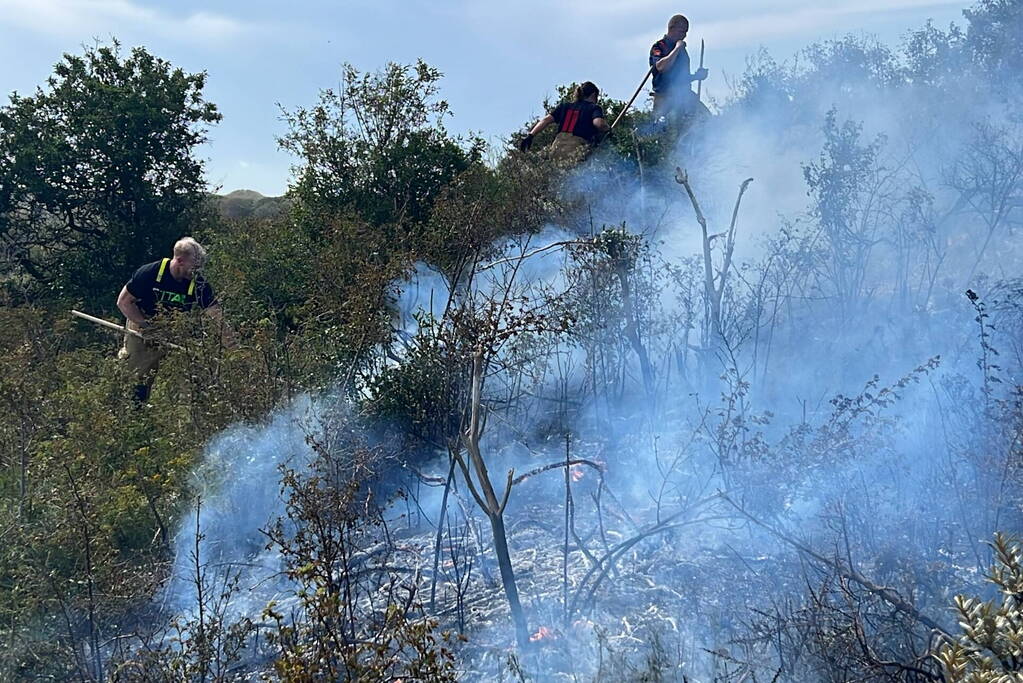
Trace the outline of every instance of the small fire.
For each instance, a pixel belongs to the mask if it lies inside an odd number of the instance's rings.
[[[573,482],[577,482],[581,480],[584,475],[584,471],[582,467],[577,465],[572,467],[570,471],[571,477]]]
[[[536,642],[548,638],[552,639],[556,637],[556,635],[554,631],[544,626],[540,626],[536,633],[532,634],[530,637],[530,642]]]

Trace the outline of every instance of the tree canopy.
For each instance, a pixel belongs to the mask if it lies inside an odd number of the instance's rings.
[[[140,47],[125,55],[116,44],[88,49],[81,55],[65,54],[44,86],[31,95],[12,94],[9,104],[0,110],[0,235],[8,275],[23,275],[50,288],[51,293],[77,298],[100,297],[105,304],[136,267],[168,252],[172,243],[195,226],[207,192],[202,161],[196,157],[196,148],[206,140],[207,127],[221,120],[216,106],[203,98],[206,73],[190,74]]]

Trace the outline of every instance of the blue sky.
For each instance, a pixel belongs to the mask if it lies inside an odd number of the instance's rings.
[[[63,52],[79,52],[82,45],[117,37],[126,47],[140,45],[190,71],[208,71],[207,98],[219,105],[224,117],[202,150],[211,185],[223,192],[244,188],[277,195],[286,189],[292,159],[277,149],[275,137],[283,132],[277,102],[290,109],[313,104],[320,88],[336,85],[340,63],[349,62],[361,69],[377,69],[388,61],[411,62],[420,57],[445,72],[441,93],[455,111],[447,126],[456,133],[474,131],[495,142],[541,114],[540,105],[559,83],[591,79],[613,97],[628,98],[644,74],[648,46],[662,34],[668,16],[681,11],[693,22],[688,43],[695,63],[701,37],[707,40],[706,64],[712,72],[703,92],[723,99],[728,93],[727,77],[741,74],[747,56],[763,46],[781,61],[808,43],[852,32],[868,32],[891,44],[930,18],[939,26],[961,21],[966,0],[736,0],[683,4],[657,0],[584,0],[496,2],[461,0],[366,0],[269,2],[100,0],[0,0],[0,92],[29,92],[44,81]]]

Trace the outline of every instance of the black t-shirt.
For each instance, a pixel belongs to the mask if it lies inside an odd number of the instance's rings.
[[[216,303],[211,286],[202,278],[178,282],[170,272],[170,259],[164,259],[141,266],[135,273],[126,285],[128,292],[137,299],[137,305],[146,316],[153,316],[158,311],[172,310],[189,311],[197,304],[202,308],[206,308]]]
[[[690,72],[691,64],[690,59],[684,43],[671,68],[663,72],[654,70],[652,84],[654,92],[662,94],[670,90],[684,89],[691,90],[692,76]],[[660,59],[668,55],[674,48],[676,43],[665,36],[651,47],[649,58],[649,64],[652,68]]]
[[[559,104],[551,114],[559,126],[559,132],[567,132],[582,138],[593,144],[599,136],[599,132],[593,123],[594,119],[603,118],[604,115],[601,108],[592,102],[584,101],[571,103],[565,102]]]

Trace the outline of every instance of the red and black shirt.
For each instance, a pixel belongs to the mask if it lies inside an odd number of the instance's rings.
[[[680,87],[691,90],[692,75],[690,71],[691,65],[690,59],[684,43],[671,68],[663,72],[654,69],[652,83],[654,92],[663,94],[670,90],[674,90]],[[650,47],[649,64],[652,68],[659,60],[666,56],[674,49],[676,42],[665,36]]]
[[[564,102],[558,105],[551,114],[559,126],[559,132],[566,132],[582,138],[591,143],[595,143],[600,134],[593,121],[604,117],[602,109],[597,105],[589,101],[573,102],[572,103]]]

